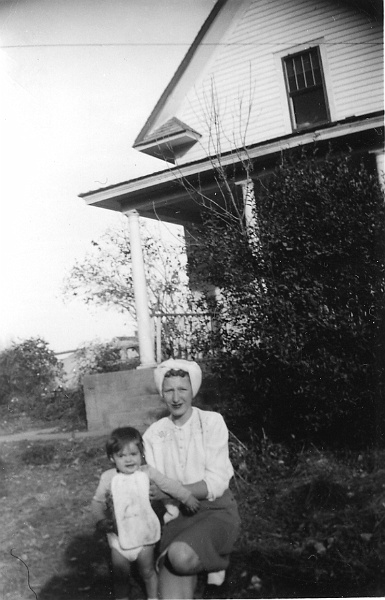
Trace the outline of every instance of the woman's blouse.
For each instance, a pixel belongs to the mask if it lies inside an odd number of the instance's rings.
[[[223,418],[219,413],[201,410],[193,406],[192,416],[183,426],[177,426],[170,417],[166,417],[151,425],[143,435],[147,463],[151,465],[172,479],[176,479],[183,484],[194,483],[201,480],[205,481],[208,491],[207,499],[212,501],[222,496],[229,485],[230,480],[233,475],[233,469],[229,458],[228,443],[228,430]]]

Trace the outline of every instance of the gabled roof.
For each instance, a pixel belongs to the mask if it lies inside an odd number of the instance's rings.
[[[217,0],[211,12],[203,25],[171,80],[165,89],[133,144],[133,148],[158,158],[173,162],[191,148],[201,135],[189,125],[178,120],[175,116],[181,103],[189,90],[203,74],[209,61],[225,34],[235,22],[235,17],[246,9],[251,0]],[[379,20],[383,17],[383,0],[335,0],[336,4],[344,3]],[[179,136],[184,136],[182,140]]]
[[[187,125],[177,118],[173,117],[153,132],[146,135],[141,143],[150,143],[156,141],[161,141],[162,139],[188,131],[195,135],[200,136],[200,134],[192,129]]]
[[[164,91],[132,146],[138,150],[159,158],[164,158],[165,142],[168,138],[168,157],[174,153],[173,127],[179,119],[175,119],[175,113],[180,103],[191,86],[195,84],[224,34],[234,21],[234,17],[250,0],[217,0],[211,12],[200,30],[170,82]],[[161,152],[155,143],[153,147],[146,146],[149,141],[157,142],[163,139],[163,147]],[[185,131],[192,132],[196,135],[201,136],[188,125],[183,124]]]
[[[144,137],[142,141],[134,144],[134,148],[152,156],[166,160],[174,163],[176,158],[184,153],[199,140],[202,135],[175,117],[173,117],[153,132],[148,132]]]

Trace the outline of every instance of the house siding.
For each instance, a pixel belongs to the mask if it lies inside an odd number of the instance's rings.
[[[234,146],[257,143],[287,134],[292,132],[286,95],[284,88],[281,61],[282,55],[288,54],[298,46],[320,41],[331,119],[335,121],[376,111],[383,109],[383,40],[382,25],[363,12],[353,8],[348,3],[326,0],[252,0],[221,44],[200,79],[187,95],[176,116],[203,135],[202,139],[179,162],[190,162],[212,152],[219,140],[211,111],[213,93],[215,98],[220,140],[219,146],[221,151],[228,151]],[[251,111],[246,132],[248,108],[251,102]],[[208,131],[212,127],[211,144]]]

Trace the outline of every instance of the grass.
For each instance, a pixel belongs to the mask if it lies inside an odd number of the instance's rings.
[[[247,448],[235,457],[237,465],[238,499],[243,519],[243,530],[234,558],[240,563],[234,579],[243,578],[242,591],[233,597],[245,598],[259,597],[270,598],[324,597],[343,596],[384,596],[385,590],[385,452],[347,453],[338,455],[313,449],[295,454],[290,453],[283,447],[264,441],[256,453]],[[261,581],[251,596],[253,589],[252,579],[256,575]]]
[[[2,491],[0,503],[3,525],[1,536],[3,554],[0,566],[0,597],[4,600],[25,600],[36,597],[28,587],[27,568],[29,573],[29,585],[37,593],[39,600],[67,598],[73,600],[79,598],[100,600],[109,597],[109,579],[106,560],[107,555],[105,546],[100,540],[95,538],[89,512],[89,506],[101,469],[106,468],[102,439],[37,443],[3,443],[0,447],[2,466],[6,483]]]
[[[265,440],[247,447],[232,436],[230,453],[237,472],[232,485],[239,504],[242,521],[242,531],[233,554],[225,585],[218,590],[218,598],[283,598],[349,596],[385,596],[385,452],[337,455],[312,449],[295,454]],[[90,438],[84,440],[0,443],[0,470],[2,474],[0,492],[0,510],[2,516],[0,574],[0,597],[5,600],[55,600],[106,600],[111,598],[108,551],[104,540],[95,535],[89,510],[89,506],[101,472],[108,467],[102,438]],[[135,600],[145,598],[142,588],[136,583],[131,597]]]

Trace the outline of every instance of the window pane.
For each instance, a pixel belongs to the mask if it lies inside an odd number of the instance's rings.
[[[313,69],[319,69],[320,67],[318,55],[318,52],[316,48],[315,48],[311,50],[309,54],[310,54],[311,60],[313,67]]]
[[[310,53],[310,60],[311,60],[315,84],[318,85],[322,83],[321,69],[317,50],[313,49]]]
[[[313,70],[315,82],[317,86],[318,85],[322,84],[322,78],[320,68],[318,68]]]
[[[288,59],[285,63],[288,82],[288,84],[290,92],[296,91],[297,89],[296,81],[294,72],[294,68],[292,59]]]
[[[294,65],[295,71],[297,78],[297,89],[304,89],[305,87],[305,80],[303,71],[303,67],[302,63],[301,56],[296,56],[294,59]]]
[[[296,126],[297,129],[305,128],[318,123],[327,121],[328,117],[326,104],[323,89],[320,88],[307,91],[306,93],[293,97],[292,100],[295,118]]]
[[[310,53],[307,53],[303,55],[303,63],[305,79],[306,83],[306,87],[310,87],[314,86],[315,82],[313,75],[312,69],[312,65],[310,57]]]

